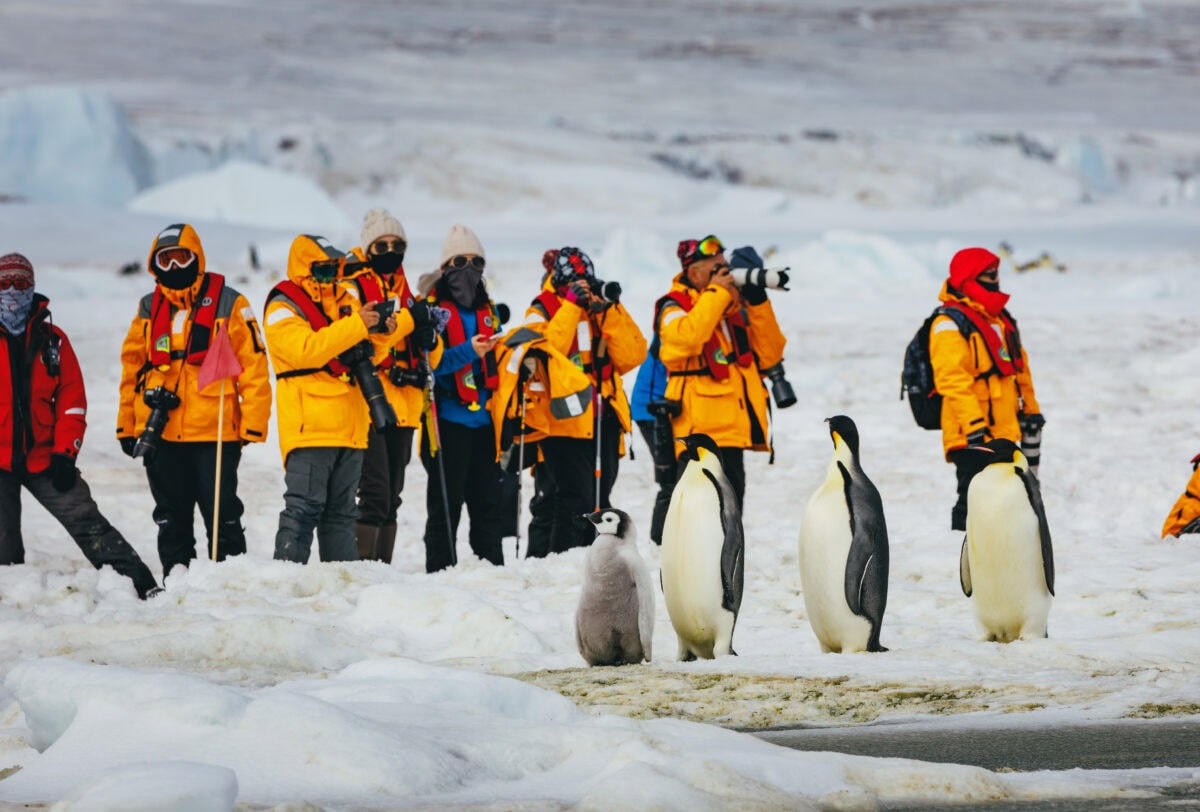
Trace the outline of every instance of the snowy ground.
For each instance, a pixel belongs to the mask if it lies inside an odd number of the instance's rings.
[[[166,580],[167,594],[142,605],[122,577],[92,570],[36,503],[24,506],[29,565],[0,571],[0,806],[82,797],[123,810],[139,795],[154,809],[263,808],[302,800],[328,808],[871,808],[876,803],[1103,797],[1200,780],[1200,754],[1193,770],[995,774],[973,768],[790,752],[697,721],[738,728],[924,718],[1025,719],[1033,726],[1076,720],[1200,716],[1199,560],[1194,542],[1157,538],[1200,444],[1195,405],[1200,332],[1190,300],[1200,268],[1200,215],[1190,174],[1200,161],[1194,81],[1197,8],[1193,3],[751,4],[658,3],[653,10],[577,5],[410,4],[391,12],[367,3],[305,4],[294,26],[265,4],[109,2],[0,8],[18,58],[0,65],[0,91],[53,81],[105,92],[125,105],[162,182],[238,157],[294,176],[226,168],[144,191],[126,207],[39,201],[37,185],[0,209],[0,251],[24,250],[82,358],[92,403],[81,466],[103,510],[157,570],[145,475],[113,443],[120,343],[148,276],[116,276],[178,212],[192,219],[219,269],[259,307],[294,233],[327,221],[326,234],[349,247],[364,209],[387,204],[409,230],[411,275],[431,268],[450,223],[469,223],[486,245],[495,295],[519,313],[535,291],[542,249],[581,244],[606,278],[619,279],[642,326],[672,273],[675,240],[716,231],[730,246],[752,243],[794,269],[793,291],[772,295],[789,341],[786,365],[801,402],[776,416],[777,462],[747,458],[747,589],[735,639],[739,658],[676,664],[674,634],[660,600],[651,665],[587,670],[575,650],[572,619],[584,553],[510,562],[501,570],[472,560],[434,577],[423,574],[424,470],[411,465],[395,562],[298,566],[270,561],[283,483],[275,439],[246,451],[241,469],[250,555],[218,566],[202,562]],[[1022,261],[1049,249],[1069,270],[1002,274],[1029,351],[1047,424],[1041,472],[1059,575],[1048,640],[1001,645],[976,642],[970,604],[957,585],[958,535],[947,529],[954,480],[935,433],[918,430],[897,394],[902,348],[929,310],[954,250],[1007,240]],[[831,449],[823,419],[840,412],[859,423],[863,465],[883,495],[892,545],[891,587],[881,655],[822,655],[805,619],[795,547],[803,503],[823,478]],[[654,484],[640,437],[613,499],[646,528]],[[246,268],[248,243],[257,244],[265,270]],[[643,538],[640,550],[655,570],[658,551]],[[200,41],[173,51],[180,30]]]

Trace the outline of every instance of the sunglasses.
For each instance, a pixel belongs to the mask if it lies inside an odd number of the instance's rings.
[[[457,255],[447,260],[444,267],[451,270],[461,270],[465,269],[469,266],[477,270],[482,271],[485,267],[486,263],[484,257],[476,256]]]
[[[156,252],[154,259],[155,267],[161,271],[169,271],[176,268],[181,268],[191,263],[195,257],[195,253],[186,247],[177,246],[164,248]]]
[[[21,277],[16,278],[6,278],[0,279],[0,290],[7,290],[11,288],[18,290],[26,290],[33,287],[33,282],[27,278]]]
[[[391,239],[382,238],[371,243],[370,250],[372,254],[377,255],[389,252],[399,253],[403,259],[407,246],[405,241],[399,238]]]

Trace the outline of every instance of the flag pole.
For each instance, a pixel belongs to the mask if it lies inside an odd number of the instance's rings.
[[[222,378],[220,382],[218,417],[218,439],[216,451],[214,502],[212,523],[211,560],[217,562],[218,546],[219,519],[222,473],[223,429],[223,416],[226,379]]]

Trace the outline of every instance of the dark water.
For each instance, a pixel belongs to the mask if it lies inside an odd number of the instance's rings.
[[[929,762],[967,764],[989,769],[1022,771],[1083,769],[1096,770],[1142,769],[1159,767],[1200,768],[1200,719],[1178,721],[1133,721],[1029,727],[963,726],[961,722],[943,727],[924,722],[919,724],[882,724],[851,728],[792,728],[753,732],[759,738],[794,749],[810,751],[830,751],[863,756],[910,758]],[[981,804],[990,812],[1114,812],[1118,810],[1173,810],[1177,812],[1200,812],[1200,784],[1161,790],[1155,799],[1125,799]],[[930,808],[925,804],[886,806],[897,812]]]

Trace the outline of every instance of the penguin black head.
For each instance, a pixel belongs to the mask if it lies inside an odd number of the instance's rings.
[[[843,415],[838,415],[824,420],[829,426],[829,430],[836,447],[839,436],[847,446],[856,459],[859,454],[859,437],[856,425],[850,417]]]
[[[613,535],[624,540],[633,529],[632,521],[628,514],[621,510],[613,508],[604,508],[597,511],[582,515],[595,526],[598,535]]]
[[[701,450],[708,452],[720,459],[718,446],[707,434],[696,433],[675,441],[684,445],[685,449],[679,456],[680,463],[690,460],[701,460]]]
[[[988,441],[981,447],[975,447],[981,451],[985,450],[991,453],[987,460],[987,464],[1014,462],[1020,451],[1019,446],[1011,440],[999,438]]]

